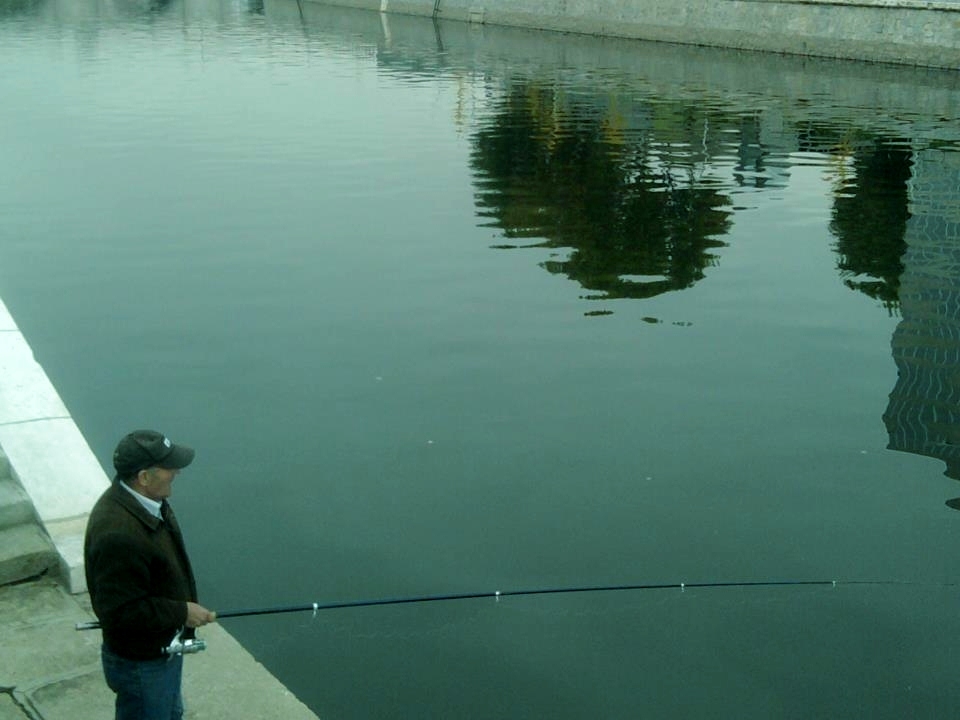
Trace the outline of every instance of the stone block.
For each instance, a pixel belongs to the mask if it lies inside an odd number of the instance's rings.
[[[113,716],[114,696],[105,683],[101,669],[97,667],[91,667],[88,672],[69,677],[61,678],[26,692],[26,701],[32,710],[45,720],[98,720]],[[77,702],[77,698],[84,698],[82,703]]]
[[[4,303],[0,299],[0,332],[14,331],[18,331],[18,327],[9,312]]]
[[[55,521],[46,524],[46,529],[60,557],[59,579],[63,582],[68,591],[72,593],[82,593],[87,591],[84,567],[83,548],[84,538],[88,515],[85,514],[79,517]]]
[[[68,417],[13,425],[0,425],[0,442],[12,465],[21,484],[28,494],[40,519],[45,525],[54,521],[86,514],[109,484],[107,477],[72,419]]]
[[[0,694],[0,720],[27,720],[29,718],[10,694]]]
[[[59,556],[50,540],[40,528],[33,524],[28,524],[0,530],[0,585],[5,585],[36,576],[43,572],[52,570],[59,571]]]
[[[0,423],[6,424],[28,422],[54,417],[68,417],[69,413],[42,368],[35,360],[31,349],[19,332],[3,331],[0,335],[0,383]]]
[[[21,486],[11,478],[0,475],[0,529],[28,523],[35,522],[35,518],[32,504],[29,498]]]

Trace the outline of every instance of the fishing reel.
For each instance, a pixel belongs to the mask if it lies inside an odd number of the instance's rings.
[[[163,654],[169,657],[176,655],[181,655],[197,653],[206,649],[206,645],[205,641],[198,639],[182,639],[183,629],[181,629],[176,634],[168,646],[162,648]]]
[[[206,649],[206,642],[200,639],[182,639],[184,628],[181,628],[175,635],[168,646],[162,648],[161,651],[163,655],[170,657],[177,655],[181,655],[198,653]],[[96,621],[76,623],[75,628],[77,631],[86,630],[101,629],[101,624]]]

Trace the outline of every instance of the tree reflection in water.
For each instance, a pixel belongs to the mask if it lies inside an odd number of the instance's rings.
[[[647,298],[694,285],[717,260],[714,250],[723,246],[733,208],[720,183],[700,171],[718,157],[730,157],[729,139],[740,138],[733,182],[764,188],[764,155],[757,118],[705,110],[678,103],[651,103],[631,108],[628,121],[618,114],[612,99],[566,96],[559,90],[530,83],[516,85],[495,107],[490,119],[474,135],[473,161],[480,212],[509,239],[532,239],[528,246],[568,250],[567,257],[541,263],[549,272],[564,274],[595,294],[591,298]],[[903,316],[892,339],[898,379],[883,417],[889,436],[889,448],[939,458],[947,464],[946,475],[960,480],[960,264],[958,222],[944,215],[943,193],[957,187],[960,170],[938,159],[923,161],[926,152],[899,138],[885,137],[846,126],[810,123],[795,126],[798,151],[823,156],[836,168],[830,231],[834,235],[839,277],[846,286],[878,301],[889,313]],[[916,164],[927,168],[917,177]],[[960,510],[960,498],[949,502]]]
[[[475,134],[472,164],[477,176],[479,212],[510,239],[537,238],[533,246],[570,249],[568,257],[542,263],[549,272],[565,274],[602,298],[644,298],[692,286],[717,259],[711,251],[726,244],[719,239],[729,228],[729,198],[698,176],[691,148],[702,146],[703,119],[693,110],[683,108],[681,122],[658,123],[663,114],[674,110],[649,106],[644,121],[628,130],[616,111],[564,96],[560,91],[531,84],[516,85],[496,107],[492,119]]]
[[[900,278],[904,269],[902,257],[906,248],[905,233],[910,214],[908,208],[908,185],[911,175],[912,153],[895,141],[873,138],[854,149],[852,163],[855,176],[837,193],[830,228],[837,238],[838,268],[845,284],[878,300],[891,312],[899,306]]]

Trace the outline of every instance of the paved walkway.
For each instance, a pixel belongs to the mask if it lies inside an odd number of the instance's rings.
[[[95,619],[89,608],[88,596],[70,594],[54,580],[43,578],[0,588],[0,720],[106,720],[113,717],[113,696],[104,683],[99,660],[100,631],[76,631],[74,624]],[[201,636],[207,643],[206,651],[185,656],[184,683],[185,719],[190,720],[233,720],[249,718],[282,718],[286,720],[317,720],[317,716],[304,705],[217,624],[202,628]]]

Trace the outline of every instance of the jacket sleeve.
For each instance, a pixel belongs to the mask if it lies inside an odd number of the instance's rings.
[[[186,601],[152,596],[150,558],[135,539],[126,534],[117,532],[102,535],[91,548],[90,559],[94,570],[92,579],[95,592],[91,592],[91,600],[96,614],[103,625],[117,631],[141,632],[145,630],[174,632],[185,624],[187,613]]]

